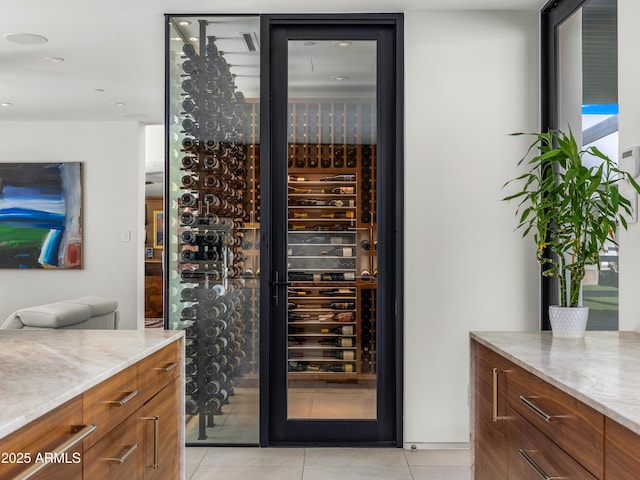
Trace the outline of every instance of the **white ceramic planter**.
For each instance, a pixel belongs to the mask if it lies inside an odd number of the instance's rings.
[[[549,306],[549,313],[550,320],[553,337],[561,338],[583,338],[585,333],[588,317],[589,307],[571,307]]]

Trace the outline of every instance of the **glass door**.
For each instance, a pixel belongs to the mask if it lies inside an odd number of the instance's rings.
[[[287,277],[290,284],[287,293],[288,418],[376,418],[375,311],[377,228],[375,215],[376,87],[376,40],[288,40],[288,89]]]
[[[272,165],[272,254],[270,312],[272,337],[270,367],[270,443],[327,442],[393,442],[396,384],[392,374],[395,364],[393,289],[381,290],[382,285],[393,280],[394,274],[382,268],[389,264],[391,250],[378,249],[378,245],[390,247],[395,240],[389,233],[381,235],[380,222],[392,221],[389,211],[379,212],[379,202],[384,202],[383,191],[393,195],[392,174],[382,184],[378,172],[388,173],[394,166],[392,157],[381,158],[380,151],[391,146],[393,126],[382,120],[393,118],[393,70],[382,70],[394,58],[392,29],[378,26],[331,26],[327,25],[271,26],[271,33]]]

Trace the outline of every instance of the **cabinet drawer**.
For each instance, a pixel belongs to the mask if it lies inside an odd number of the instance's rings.
[[[141,403],[145,403],[156,393],[167,385],[173,380],[179,377],[181,369],[180,363],[181,353],[181,342],[176,341],[165,347],[139,362],[138,367],[138,386],[140,393]]]
[[[127,419],[104,437],[84,454],[84,467],[83,474],[85,479],[98,480],[112,479],[117,480],[138,480],[142,478],[143,462],[143,446],[141,442],[141,432],[137,418],[133,415]]]
[[[514,410],[510,408],[509,433],[511,442],[509,454],[509,478],[520,480],[540,480],[540,478],[561,478],[565,480],[598,480],[592,475],[562,449],[534,427]]]
[[[624,480],[636,480],[640,471],[640,436],[624,427],[611,419],[607,418],[605,422],[605,478],[609,479]]]
[[[59,407],[52,412],[34,421],[15,432],[0,440],[0,451],[3,456],[0,465],[0,478],[5,479],[13,478],[17,475],[37,465],[43,465],[43,456],[48,453],[58,452],[55,462],[47,466],[34,476],[33,480],[69,480],[82,478],[82,442],[79,438],[91,429],[82,429],[82,405],[81,396],[76,398]],[[72,445],[64,452],[60,448],[63,444],[70,441]],[[97,434],[94,430],[89,436]]]
[[[529,422],[550,438],[591,472],[600,479],[603,475],[604,451],[604,416],[590,407],[528,372],[514,365],[507,377],[507,394],[509,406],[518,412]]]
[[[137,379],[137,365],[133,365],[89,390],[83,394],[83,422],[97,424],[97,433],[85,439],[83,447],[85,451],[92,446],[126,418],[138,409],[141,404]]]

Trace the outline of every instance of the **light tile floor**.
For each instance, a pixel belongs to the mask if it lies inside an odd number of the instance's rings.
[[[470,480],[470,450],[423,450],[413,451],[391,448],[263,448],[231,447],[186,447],[186,480],[372,480]]]

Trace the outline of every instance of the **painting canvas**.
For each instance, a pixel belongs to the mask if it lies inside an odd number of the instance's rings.
[[[0,163],[0,268],[73,269],[82,268],[82,230],[81,219],[82,185],[82,163]]]

